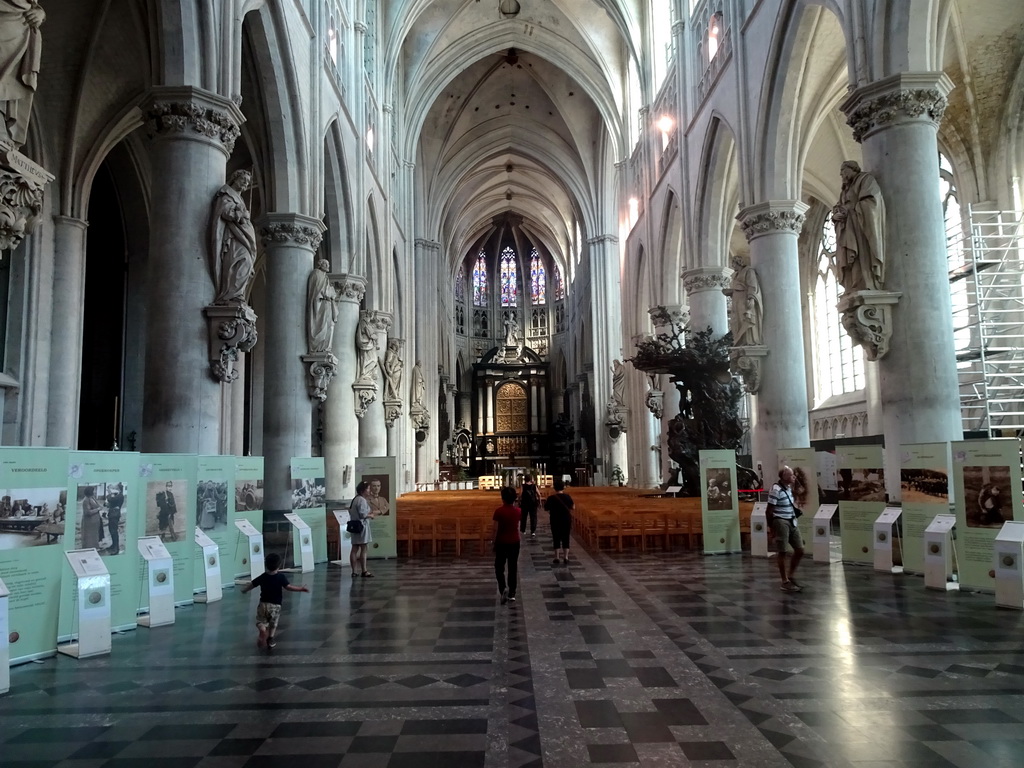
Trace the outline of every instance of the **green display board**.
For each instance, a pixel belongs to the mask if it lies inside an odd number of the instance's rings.
[[[704,554],[721,554],[741,551],[741,542],[739,526],[738,499],[736,488],[736,453],[730,450],[701,450],[699,454],[701,474],[701,493]]]
[[[234,525],[237,498],[236,483],[236,458],[232,456],[198,456],[196,470],[196,526],[218,545],[220,553],[222,586],[233,582],[233,575],[225,564],[230,561],[226,554],[231,552],[238,532]],[[195,590],[205,589],[205,563],[201,548],[193,544],[193,574]]]
[[[393,558],[397,556],[396,526],[396,461],[394,457],[358,457],[355,461],[355,478],[357,483],[364,481],[370,483],[370,495],[368,501],[375,516],[371,523],[372,540],[368,549],[368,558]],[[340,535],[351,539],[351,534],[343,530]]]
[[[322,457],[308,457],[306,458],[292,458],[290,463],[292,486],[292,510],[310,526],[313,548],[314,562],[327,562],[326,489],[326,484],[324,460]]]
[[[969,588],[995,590],[993,564],[994,540],[1006,520],[1023,520],[1021,495],[1020,440],[1013,438],[1004,439],[955,442],[951,444],[957,531],[955,546],[960,584]]]
[[[60,449],[0,447],[0,576],[10,591],[8,601],[11,662],[16,663],[55,653],[57,641],[61,575],[64,559],[62,542],[66,523],[68,450]]]
[[[902,561],[905,572],[924,573],[924,531],[936,515],[949,512],[949,493],[950,447],[947,443],[901,445],[900,461],[901,473],[900,483],[902,511]]]
[[[234,477],[235,489],[235,519],[246,519],[258,530],[262,531],[263,525],[264,493],[264,457],[234,457],[235,469]],[[225,583],[233,583],[231,576],[248,578],[250,574],[247,543],[244,537],[236,530],[233,519],[230,525],[230,539],[226,549],[222,553],[222,563],[231,563],[222,574],[226,579]]]
[[[873,524],[884,509],[886,497],[882,447],[874,445],[838,446],[836,452],[837,458],[842,555],[844,561],[873,565]]]
[[[143,454],[140,459],[140,479],[142,496],[144,528],[139,532],[138,536],[160,536],[174,561],[174,591],[176,604],[187,604],[193,602],[195,548],[194,531],[196,524],[196,483],[197,457],[193,455],[173,454]],[[142,595],[143,601],[148,603],[148,595]]]
[[[140,558],[136,542],[141,534],[141,495],[144,485],[140,480],[140,454],[125,452],[87,452],[75,451],[68,454],[65,476],[67,499],[64,550],[95,548],[99,551],[110,574],[111,624],[113,630],[136,628],[144,577],[140,575]],[[77,615],[74,604],[75,584],[70,567],[64,562],[60,569],[63,579],[61,596],[59,635],[62,640],[68,638],[77,631],[74,624]],[[117,518],[119,502],[120,519],[112,527],[111,518]],[[114,549],[114,529],[117,534],[116,553]]]

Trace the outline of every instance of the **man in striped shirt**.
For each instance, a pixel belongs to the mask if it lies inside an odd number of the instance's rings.
[[[792,489],[794,472],[788,465],[779,470],[779,480],[773,486],[768,496],[767,514],[769,525],[769,536],[774,538],[777,555],[777,563],[782,582],[781,589],[787,592],[798,592],[803,588],[792,578],[804,552],[804,545],[797,523],[797,510],[794,502]],[[788,541],[793,550],[790,566],[787,575],[786,560],[786,545]]]

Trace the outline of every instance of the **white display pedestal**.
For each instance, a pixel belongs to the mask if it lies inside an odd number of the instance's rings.
[[[771,556],[768,550],[768,533],[766,509],[767,509],[767,502],[758,502],[754,504],[751,515],[751,555],[754,557],[762,557],[767,558]]]
[[[295,566],[303,573],[311,572],[315,570],[312,537],[310,526],[300,517],[294,513],[287,513],[283,516],[293,525],[293,557]]]
[[[351,540],[351,536],[347,534],[346,528],[349,517],[349,509],[337,509],[332,511],[339,525],[339,560],[330,561],[335,565],[349,566],[349,557],[352,547]]]
[[[813,517],[812,524],[812,535],[813,561],[821,563],[831,563],[842,558],[832,559],[832,520],[839,506],[835,504],[821,504]]]
[[[874,570],[889,573],[903,573],[903,565],[894,565],[892,545],[893,537],[893,528],[900,516],[902,511],[900,507],[886,507],[876,520],[873,527],[874,533],[873,547],[874,561]]]
[[[1,578],[0,580],[0,694],[7,693],[10,688],[9,616],[8,605],[9,591]]]
[[[198,603],[209,603],[221,600],[223,595],[220,564],[219,547],[198,525],[195,530],[195,541],[202,551],[205,581],[205,593],[194,594],[194,601]]]
[[[681,490],[682,490],[682,486],[674,485],[676,486],[669,486],[666,488],[664,493],[671,496],[676,497]]]
[[[925,587],[932,589],[946,591],[959,589],[959,583],[953,580],[953,539],[952,534],[956,521],[956,516],[947,514],[938,514],[925,529],[924,538],[924,565]]]
[[[1024,608],[1024,522],[1006,521],[994,541],[995,599],[996,605],[1020,610]]]
[[[76,579],[75,598],[77,612],[78,634],[76,642],[58,646],[58,652],[78,659],[108,654],[111,650],[111,626],[110,577],[102,558],[95,549],[81,549],[64,552]]]
[[[138,538],[138,549],[146,565],[149,603],[149,613],[138,617],[137,622],[139,626],[151,628],[173,624],[175,619],[174,607],[173,560],[159,535]]]
[[[235,520],[235,524],[241,535],[246,537],[248,549],[248,560],[250,568],[250,577],[236,579],[234,583],[244,585],[261,575],[265,571],[264,560],[264,545],[262,532],[256,529],[249,520],[243,518]]]

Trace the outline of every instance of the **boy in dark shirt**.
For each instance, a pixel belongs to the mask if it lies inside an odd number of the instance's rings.
[[[275,648],[276,644],[275,636],[278,625],[284,590],[295,592],[310,592],[305,585],[297,586],[291,585],[285,575],[280,573],[281,557],[274,552],[266,556],[264,573],[243,587],[241,593],[247,593],[258,585],[260,589],[260,601],[257,608],[256,623],[259,633],[257,643],[258,647]]]
[[[518,529],[520,518],[520,510],[513,505],[516,499],[516,490],[510,487],[501,488],[502,506],[495,510],[492,518],[494,522],[494,549],[495,557],[494,568],[502,603],[515,602],[518,578],[518,559],[520,548],[520,535]],[[508,571],[508,578],[506,583],[506,563]]]

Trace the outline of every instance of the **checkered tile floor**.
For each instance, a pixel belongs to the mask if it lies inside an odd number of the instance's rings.
[[[14,668],[11,694],[0,698],[0,764],[5,768],[136,766],[143,768],[378,766],[382,768],[536,766],[779,766],[1019,768],[1024,762],[1024,615],[995,609],[990,595],[927,592],[920,577],[879,575],[864,567],[803,565],[801,594],[780,593],[772,563],[743,556],[710,557],[655,553],[592,557],[577,548],[570,566],[552,566],[548,545],[524,542],[518,603],[500,606],[487,558],[423,559],[373,563],[377,578],[352,580],[346,567],[322,566],[305,578],[313,594],[287,594],[278,647],[269,655],[257,650],[252,622],[257,596],[228,591],[223,602],[179,609],[175,626],[116,635],[110,657],[78,661],[63,656]]]

